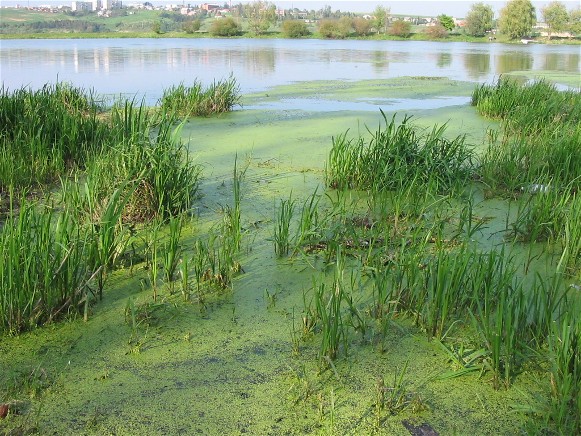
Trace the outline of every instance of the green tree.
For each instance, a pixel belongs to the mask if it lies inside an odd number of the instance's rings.
[[[390,8],[386,8],[382,5],[378,5],[374,12],[374,26],[378,34],[381,33],[386,33],[387,29],[387,25],[389,20]]]
[[[338,28],[342,38],[344,38],[350,35],[353,29],[353,21],[350,17],[346,16],[342,16],[342,17],[338,19]]]
[[[300,20],[285,20],[282,24],[282,31],[285,36],[289,38],[299,38],[305,36],[309,36],[310,32],[305,22]]]
[[[395,20],[389,29],[389,34],[395,36],[406,38],[411,35],[411,23],[403,20]]]
[[[276,6],[266,1],[262,1],[258,0],[246,6],[245,14],[248,19],[248,24],[250,29],[254,34],[259,35],[265,33],[276,20]]]
[[[354,18],[352,23],[355,33],[359,36],[364,36],[368,35],[371,31],[372,24],[371,20],[368,20],[361,17],[358,17]]]
[[[510,0],[500,12],[499,25],[500,32],[512,39],[517,39],[531,34],[532,29],[536,22],[536,11],[530,0]]]
[[[192,34],[199,30],[201,27],[201,20],[195,19],[193,20],[187,21],[182,24],[182,29],[188,34]]]
[[[572,33],[576,35],[581,35],[581,8],[571,10],[569,14],[569,19],[568,30]]]
[[[161,20],[157,20],[159,21],[155,21],[152,25],[152,28],[153,32],[157,34],[161,34],[164,33],[162,27],[162,22]]]
[[[493,28],[493,20],[494,14],[492,9],[490,6],[483,3],[475,3],[471,8],[466,18],[466,25],[467,33],[472,36],[483,36]]]
[[[349,32],[345,25],[345,23],[335,19],[322,19],[319,24],[319,34],[325,38],[332,39],[341,39],[347,37]]]
[[[442,25],[438,23],[437,25],[431,26],[425,28],[424,33],[431,39],[439,39],[444,38],[448,36],[448,32],[447,31]]]
[[[439,23],[448,31],[452,31],[455,27],[455,25],[453,17],[443,14],[442,14],[437,17]]]
[[[210,28],[210,34],[214,36],[233,36],[240,35],[241,31],[240,27],[232,17],[223,18],[215,19]]]
[[[569,20],[569,15],[564,4],[558,1],[554,1],[542,9],[542,15],[544,20],[548,27],[548,38],[550,39],[552,33],[556,33],[564,31],[567,27]]]

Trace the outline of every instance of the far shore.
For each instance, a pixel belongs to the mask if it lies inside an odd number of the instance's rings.
[[[255,35],[249,32],[245,32],[240,35],[231,37],[218,37],[206,32],[198,32],[191,34],[175,31],[158,34],[152,31],[138,32],[117,32],[54,32],[32,33],[0,33],[0,40],[33,39],[117,39],[140,38],[162,39],[166,38],[185,39],[213,38],[218,39],[288,39],[280,32],[270,32],[263,35]],[[415,33],[406,38],[382,34],[378,35],[371,35],[366,37],[356,36],[337,39],[324,38],[316,33],[310,36],[296,39],[313,40],[354,40],[399,41],[417,41],[485,43],[522,44],[581,45],[581,39],[575,38],[548,39],[544,37],[534,38],[527,38],[512,40],[500,37],[491,40],[487,37],[476,37],[460,34],[451,34],[444,38],[430,38],[422,33]]]

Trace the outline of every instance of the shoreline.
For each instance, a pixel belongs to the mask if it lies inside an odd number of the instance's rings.
[[[315,35],[303,38],[287,38],[277,31],[272,34],[259,36],[248,34],[231,37],[221,37],[213,36],[208,33],[188,34],[181,32],[170,32],[159,34],[152,32],[109,32],[87,33],[51,32],[47,33],[0,34],[0,40],[72,39],[195,39],[288,39],[334,41],[388,41],[455,42],[490,44],[532,45],[536,44],[551,45],[581,45],[581,39],[563,40],[528,39],[526,44],[519,40],[512,40],[498,39],[491,41],[484,37],[479,38],[462,35],[451,35],[445,38],[434,39],[425,37],[421,34],[415,34],[410,38],[395,37],[386,35],[367,37],[349,37],[338,39],[320,37]]]

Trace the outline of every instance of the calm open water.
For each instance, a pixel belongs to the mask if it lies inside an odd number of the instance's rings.
[[[206,39],[82,39],[78,40],[0,40],[0,76],[5,87],[12,89],[28,86],[35,88],[58,81],[69,81],[78,86],[94,89],[98,94],[144,97],[148,103],[155,103],[167,87],[180,83],[191,84],[196,78],[206,84],[234,73],[243,93],[261,91],[277,85],[312,80],[351,80],[388,78],[400,76],[444,76],[453,79],[481,82],[492,81],[501,74],[513,71],[537,71],[547,70],[579,73],[581,54],[578,46],[547,45],[521,45],[401,41],[332,41],[310,40]]]

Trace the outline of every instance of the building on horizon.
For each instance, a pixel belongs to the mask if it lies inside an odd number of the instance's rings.
[[[92,2],[84,1],[72,1],[71,10],[74,11],[92,11],[93,9],[93,4]]]

